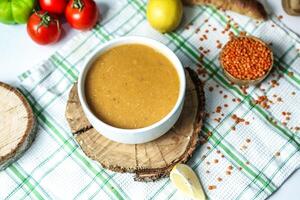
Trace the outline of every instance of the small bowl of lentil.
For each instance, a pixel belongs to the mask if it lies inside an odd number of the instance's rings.
[[[271,50],[265,42],[258,38],[253,36],[238,36],[232,38],[222,49],[219,57],[220,63],[226,77],[232,82],[241,86],[246,85],[254,85],[259,83],[266,78],[272,69],[273,65],[273,54]]]

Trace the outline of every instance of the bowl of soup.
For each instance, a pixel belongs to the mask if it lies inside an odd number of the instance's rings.
[[[180,61],[174,53],[167,47],[158,41],[143,37],[132,36],[114,39],[98,47],[91,55],[87,57],[83,65],[83,69],[79,76],[78,85],[78,91],[79,99],[86,117],[95,129],[101,134],[109,139],[120,143],[133,144],[145,143],[153,140],[161,136],[169,130],[177,121],[181,113],[184,101],[186,82],[184,70]]]

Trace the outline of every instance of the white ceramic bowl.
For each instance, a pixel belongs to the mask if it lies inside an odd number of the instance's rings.
[[[185,73],[182,65],[180,61],[174,53],[167,47],[161,43],[157,41],[143,37],[133,36],[129,36],[127,37],[121,37],[110,41],[98,47],[91,55],[87,57],[83,65],[83,69],[79,77],[78,84],[78,93],[80,102],[82,106],[84,112],[89,121],[96,130],[104,136],[111,140],[121,143],[132,144],[136,144],[148,142],[153,140],[161,136],[165,133],[175,124],[179,117],[181,113],[184,101],[186,85]],[[103,53],[108,50],[112,48],[124,44],[142,44],[151,47],[161,53],[169,59],[172,63],[176,69],[179,77],[180,86],[179,87],[179,95],[176,103],[172,110],[163,118],[159,121],[149,126],[143,128],[135,129],[125,129],[117,128],[105,123],[95,116],[89,107],[86,101],[85,94],[85,81],[86,75],[89,69],[96,58]]]

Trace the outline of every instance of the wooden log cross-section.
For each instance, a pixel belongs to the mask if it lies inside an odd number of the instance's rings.
[[[161,137],[151,142],[133,145],[117,143],[106,138],[95,130],[88,121],[83,112],[78,98],[76,85],[74,85],[70,92],[66,110],[66,117],[75,138],[87,156],[94,160],[98,161],[102,166],[110,170],[118,172],[128,172],[135,173],[135,180],[142,181],[152,181],[168,175],[173,166],[178,163],[185,163],[192,155],[199,141],[199,136],[203,118],[205,116],[204,109],[205,108],[203,87],[195,72],[190,69],[186,70],[187,87],[185,101],[182,113],[179,119],[172,129]]]
[[[33,113],[31,108],[29,104],[23,95],[16,89],[4,83],[0,82],[0,170],[3,170],[20,157],[31,144],[35,137],[36,131],[36,121]]]

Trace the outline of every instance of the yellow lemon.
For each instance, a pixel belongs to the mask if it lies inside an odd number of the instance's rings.
[[[173,30],[180,24],[182,16],[183,10],[183,8],[181,0],[149,0],[147,7],[147,17],[148,21],[153,28],[163,33],[168,32]]]
[[[176,164],[170,173],[170,177],[171,181],[176,188],[186,195],[195,200],[205,200],[206,198],[199,180],[197,176],[193,170],[187,165],[183,164]]]

